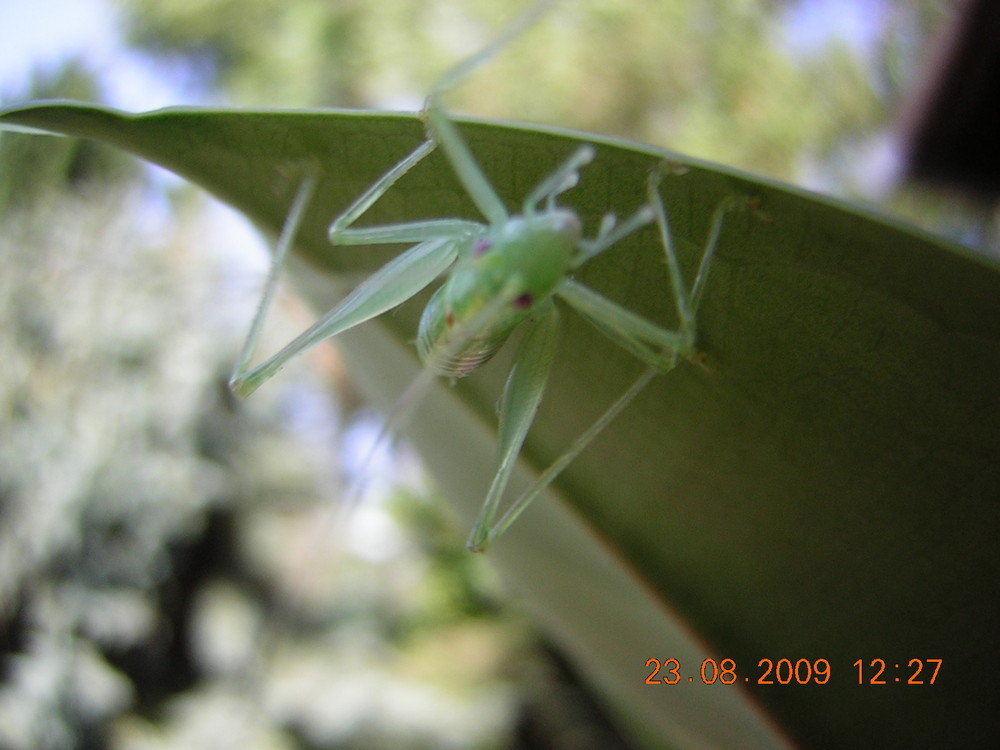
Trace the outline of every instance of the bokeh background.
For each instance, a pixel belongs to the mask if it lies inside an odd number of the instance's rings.
[[[235,402],[224,387],[267,271],[266,244],[239,217],[169,174],[86,142],[3,133],[0,144],[0,749],[85,748],[636,748],[552,646],[523,619],[484,559],[462,549],[465,532],[450,521],[405,445],[368,446],[380,428],[344,376],[334,347],[320,347],[245,402]],[[897,185],[899,116],[957,3],[932,0],[582,0],[563,3],[447,100],[463,114],[538,122],[632,138],[844,197],[873,202],[989,252],[990,216],[956,197]],[[101,102],[136,112],[171,105],[419,109],[430,85],[448,66],[484,45],[515,10],[498,0],[37,0],[0,0],[0,105],[53,97]],[[310,314],[286,294],[267,330],[263,349],[272,351],[311,322]],[[338,510],[362,465],[370,475],[360,502],[345,522]]]

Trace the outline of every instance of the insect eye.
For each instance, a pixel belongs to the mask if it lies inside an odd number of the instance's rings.
[[[473,250],[473,255],[477,257],[482,255],[488,251],[493,245],[493,241],[487,238],[480,238],[475,244]]]
[[[528,309],[533,303],[533,295],[530,293],[524,293],[513,300],[514,307],[521,309]]]

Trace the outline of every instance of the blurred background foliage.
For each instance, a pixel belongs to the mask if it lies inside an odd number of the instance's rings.
[[[244,748],[337,747],[627,747],[561,661],[505,608],[487,562],[460,549],[465,530],[452,528],[417,480],[367,498],[343,535],[336,534],[336,501],[350,477],[351,429],[363,434],[365,419],[329,348],[244,403],[232,403],[224,384],[254,305],[264,261],[233,254],[232,218],[206,206],[204,195],[168,176],[89,143],[5,133],[0,140],[0,406],[0,748],[146,748],[231,746]],[[589,0],[564,4],[448,98],[455,110],[480,116],[519,119],[629,137],[829,192],[871,198],[973,242],[981,225],[975,212],[927,191],[885,190],[895,117],[953,3],[924,0],[735,0]],[[172,102],[259,107],[419,108],[427,88],[447,66],[486,43],[513,10],[494,0],[119,0],[112,7],[126,50],[185,93]],[[106,97],[108,65],[84,58],[35,78],[31,91],[3,91],[5,103],[52,96],[98,101]],[[309,315],[287,299],[283,321],[271,326],[265,348],[273,349],[303,327]],[[401,519],[414,531],[403,537],[394,524]]]
[[[953,0],[708,0],[590,0],[566,3],[448,97],[453,110],[485,117],[543,123],[629,138],[838,195],[878,200],[918,222],[968,236],[965,224],[977,218],[969,207],[956,218],[954,195],[943,210],[940,197],[893,185],[893,149],[900,109],[921,75],[934,39],[958,4]],[[418,110],[431,82],[458,59],[481,48],[513,13],[511,5],[490,0],[440,1],[390,0],[374,4],[357,1],[206,0],[197,3],[129,0],[125,28],[129,42],[197,78],[215,102],[250,107],[335,107]]]

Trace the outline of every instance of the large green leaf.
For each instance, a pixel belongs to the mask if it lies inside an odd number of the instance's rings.
[[[699,318],[704,366],[687,364],[655,382],[558,480],[489,552],[517,596],[642,737],[676,747],[770,747],[784,743],[783,733],[810,747],[986,746],[995,728],[992,684],[996,671],[997,496],[1000,485],[1000,268],[959,248],[868,211],[636,144],[570,133],[462,121],[462,132],[511,207],[582,138],[597,145],[598,157],[565,200],[581,212],[591,233],[607,209],[623,214],[640,205],[646,171],[665,157],[686,168],[665,181],[665,195],[684,264],[694,268],[713,207],[724,197],[738,193],[760,199],[760,213],[728,217]],[[280,227],[303,169],[319,165],[323,181],[306,217],[293,270],[304,293],[318,307],[328,306],[355,272],[375,268],[395,250],[328,247],[324,232],[332,216],[422,139],[422,125],[414,116],[347,112],[252,112],[175,109],[134,116],[85,105],[44,104],[5,111],[0,124],[100,139],[174,170],[226,200],[272,231]],[[408,429],[463,523],[471,522],[491,477],[495,400],[506,372],[507,354],[455,387],[436,387]],[[537,473],[638,375],[640,365],[570,313],[565,316],[558,360],[549,391],[521,458],[522,476]],[[582,281],[654,320],[671,321],[671,301],[658,242],[650,228],[593,261],[578,275]],[[363,387],[383,403],[391,403],[420,368],[410,343],[421,305],[413,303],[342,338]],[[371,211],[371,221],[476,215],[441,156],[435,153]],[[827,684],[757,686],[761,659],[826,659],[833,668]],[[698,668],[708,655],[736,660],[740,686],[703,685]],[[644,685],[652,659],[679,659],[682,683]],[[936,682],[908,685],[912,659],[943,659]],[[886,661],[885,685],[869,684],[874,659]],[[865,664],[863,685],[854,662]]]

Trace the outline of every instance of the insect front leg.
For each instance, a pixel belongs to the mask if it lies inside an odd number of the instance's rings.
[[[523,204],[523,213],[530,214],[536,209],[537,205],[545,200],[548,208],[553,208],[555,200],[560,194],[575,186],[579,180],[578,170],[593,160],[595,152],[591,145],[583,145],[575,150],[567,159],[550,174],[543,179],[527,196]]]
[[[383,175],[352,203],[331,223],[328,234],[330,242],[335,245],[391,244],[411,242],[421,242],[444,236],[479,233],[481,226],[474,222],[456,219],[429,220],[356,229],[351,226],[393,186],[435,149],[436,143],[432,140],[427,140]]]
[[[382,176],[336,218],[330,225],[328,234],[331,244],[345,246],[375,244],[396,244],[414,242],[425,242],[443,238],[473,237],[483,233],[483,226],[477,222],[461,219],[436,219],[357,228],[352,226],[356,221],[408,172],[433,151],[437,144],[432,138],[424,142]]]
[[[592,239],[585,239],[580,242],[578,254],[574,257],[572,266],[575,270],[628,235],[654,221],[656,217],[652,208],[645,204],[627,219],[619,224],[613,214],[607,214],[602,221],[598,235]]]
[[[434,150],[436,143],[432,140],[426,140],[389,170],[367,189],[339,216],[332,223],[329,229],[329,235],[332,243],[338,244],[334,238],[341,235],[345,229],[351,225],[388,191],[395,183]],[[339,244],[352,244],[348,242]]]

